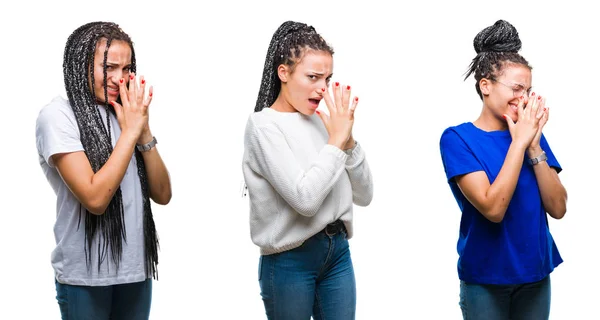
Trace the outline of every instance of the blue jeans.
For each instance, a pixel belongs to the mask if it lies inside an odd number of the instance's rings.
[[[145,281],[126,284],[107,286],[78,286],[58,283],[55,279],[57,298],[63,320],[143,320],[147,320],[149,317],[151,301],[152,285],[151,278]]]
[[[332,236],[328,235],[323,231],[305,241],[300,247],[277,254],[261,256],[259,262],[259,282],[263,301],[268,319],[273,320],[308,320],[312,315],[315,320],[355,320],[356,298],[356,289],[354,273],[349,248],[349,244],[345,233],[342,231]]]
[[[465,320],[546,320],[549,318],[551,294],[550,276],[548,276],[539,282],[514,285],[490,285],[468,284],[461,280],[460,289],[460,306]]]

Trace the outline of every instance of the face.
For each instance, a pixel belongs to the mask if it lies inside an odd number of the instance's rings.
[[[278,74],[281,81],[281,94],[283,98],[281,104],[272,106],[280,111],[295,112],[299,112],[305,115],[311,115],[316,111],[323,96],[323,89],[327,87],[332,75],[333,63],[333,59],[331,54],[327,52],[310,50],[305,52],[301,59],[295,66],[293,70],[288,66],[284,65],[280,65],[278,69]]]
[[[109,48],[106,61],[107,83],[108,102],[112,101],[116,101],[119,95],[119,83],[120,79],[124,79],[125,83],[129,83],[129,76],[131,65],[131,49],[127,42],[119,40],[113,40]],[[107,40],[103,38],[97,44],[93,63],[94,73],[93,86],[96,98],[99,103],[104,104],[105,102],[103,77],[104,71],[104,54],[106,47]]]
[[[481,91],[484,96],[484,105],[489,108],[493,115],[504,122],[503,114],[507,114],[514,121],[518,120],[517,108],[521,96],[524,97],[524,107],[528,100],[531,89],[532,76],[530,70],[525,66],[518,64],[509,64],[504,67],[500,76],[494,82],[484,78],[480,82]]]

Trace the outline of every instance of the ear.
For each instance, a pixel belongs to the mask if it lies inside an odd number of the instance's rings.
[[[286,83],[287,82],[290,75],[290,70],[289,66],[282,64],[280,64],[277,69],[278,76],[280,80],[282,83]]]
[[[490,94],[491,89],[492,81],[486,78],[482,78],[479,82],[479,87],[481,91],[482,95],[484,95],[486,96]]]

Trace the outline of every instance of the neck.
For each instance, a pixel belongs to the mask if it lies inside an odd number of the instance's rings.
[[[499,119],[491,110],[491,109],[484,104],[480,115],[477,120],[474,121],[473,124],[480,129],[486,131],[496,131],[507,130],[508,128],[507,122],[503,118]]]
[[[280,93],[275,101],[271,107],[271,109],[281,112],[291,112],[289,113],[295,112],[299,112],[287,101],[281,91]]]

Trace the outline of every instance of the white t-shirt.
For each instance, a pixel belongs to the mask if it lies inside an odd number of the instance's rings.
[[[56,246],[51,255],[51,262],[58,282],[71,285],[104,286],[144,281],[146,278],[144,264],[143,200],[140,181],[137,171],[136,158],[132,157],[120,186],[122,191],[126,236],[123,246],[122,258],[118,271],[109,253],[98,271],[98,240],[100,232],[96,234],[92,247],[90,268],[87,267],[84,250],[85,242],[85,209],[70,191],[54,166],[51,156],[55,154],[83,151],[83,146],[80,140],[80,134],[76,119],[68,100],[57,96],[39,112],[36,124],[36,142],[41,168],[57,196],[56,213],[56,221],[54,228]],[[120,127],[115,116],[110,113],[112,144],[113,148],[121,133]],[[103,106],[98,106],[101,116],[106,129],[106,112]]]

